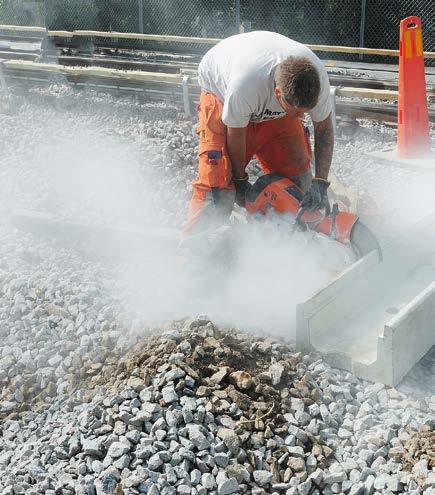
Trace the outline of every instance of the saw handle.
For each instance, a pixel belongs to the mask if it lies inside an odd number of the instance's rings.
[[[319,224],[324,218],[331,217],[332,221],[331,228],[331,234],[335,239],[336,229],[336,219],[339,212],[338,206],[337,202],[333,204],[332,209],[330,204],[328,200],[325,207],[325,213],[323,217],[321,216],[312,222],[302,220],[305,213],[311,211],[304,207],[300,207],[295,218],[294,226],[293,227],[293,231],[298,227],[304,231],[308,229],[308,225],[312,223]],[[321,215],[319,210],[316,211]],[[314,211],[310,213],[315,213]]]

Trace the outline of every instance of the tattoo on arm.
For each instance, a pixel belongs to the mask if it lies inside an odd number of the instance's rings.
[[[332,160],[334,144],[334,131],[332,123],[331,116],[321,122],[314,122],[314,146],[315,164],[316,168],[315,172],[315,176],[323,179],[327,179]]]

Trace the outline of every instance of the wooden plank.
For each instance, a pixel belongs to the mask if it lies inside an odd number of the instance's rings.
[[[74,76],[93,77],[120,78],[118,79],[144,82],[175,83],[182,83],[182,76],[179,74],[168,74],[140,71],[135,70],[127,71],[102,67],[71,67],[63,65],[41,63],[37,63],[21,60],[11,60],[4,62],[5,69],[51,72]]]
[[[387,106],[382,104],[368,101],[353,102],[353,101],[337,99],[336,104],[336,111],[338,115],[346,115],[355,118],[370,118],[374,120],[394,122],[397,122],[397,118],[398,108],[397,104],[391,104]],[[429,121],[435,123],[435,110],[429,109]]]
[[[73,238],[81,252],[84,248],[88,254],[92,253],[104,256],[119,258],[125,256],[129,259],[140,259],[149,255],[157,249],[167,252],[168,256],[174,256],[179,240],[179,232],[174,229],[164,228],[143,230],[130,228],[126,229],[113,226],[92,225],[66,221],[55,215],[37,211],[27,210],[17,210],[12,213],[12,222],[15,227],[25,232],[31,232],[38,236],[55,238],[62,244],[69,244]]]
[[[43,34],[47,33],[47,32],[46,28],[42,27],[35,26],[31,26],[9,25],[0,25],[0,31],[21,32],[31,32]]]
[[[2,49],[17,52],[33,52],[31,51],[40,52],[41,50],[41,41],[33,42],[12,41],[8,40],[0,40],[0,49]]]
[[[321,45],[307,44],[305,45],[314,51],[355,54],[361,54],[382,56],[399,57],[399,50],[387,49],[381,49],[358,47],[341,46],[325,45]],[[435,52],[425,52],[428,58],[435,58]]]
[[[32,61],[36,60],[39,55],[38,53],[24,52],[17,53],[17,52],[4,51],[0,51],[0,59],[17,59],[17,57],[22,60],[27,60]]]
[[[74,32],[69,31],[55,30],[49,30],[48,33],[49,37],[54,37],[71,38],[74,36]]]
[[[354,61],[335,60],[327,59],[321,59],[326,68],[339,69],[343,68],[347,70],[364,70],[398,73],[398,65],[392,64],[385,64],[368,62]]]
[[[337,88],[336,93],[338,96],[347,97],[353,97],[375,99],[390,101],[398,101],[398,91],[392,90],[379,89],[365,88],[351,88]]]
[[[197,69],[191,69],[192,65],[184,63],[164,62],[155,62],[144,60],[132,60],[120,57],[104,56],[95,56],[87,57],[82,55],[78,56],[74,55],[53,55],[46,58],[50,62],[62,64],[70,66],[99,66],[124,70],[137,70],[151,72],[176,73],[187,73],[190,75],[197,76]]]
[[[390,64],[384,64],[368,62],[352,61],[332,60],[322,59],[322,61],[327,68],[334,69],[339,69],[343,68],[347,70],[351,70],[369,72],[380,72],[397,74],[399,69],[398,65]],[[427,76],[435,76],[435,67],[425,66],[425,72]]]
[[[146,41],[171,42],[183,43],[216,44],[223,40],[219,38],[188,37],[169,35],[160,35],[136,33],[114,32],[109,32],[85,30],[77,30],[69,32],[67,31],[50,31],[47,33],[52,37],[97,37],[123,39],[132,39]]]

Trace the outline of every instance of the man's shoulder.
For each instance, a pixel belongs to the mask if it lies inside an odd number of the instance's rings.
[[[279,33],[268,31],[251,31],[253,32],[242,33],[225,38],[209,50],[202,59],[200,65],[204,68],[211,66],[215,63],[220,63],[225,64],[229,60],[237,62],[241,70],[248,70],[251,64],[253,69],[260,64],[276,60],[278,62],[290,55],[308,56],[310,58],[317,58],[315,54],[305,45],[297,41],[287,37]]]

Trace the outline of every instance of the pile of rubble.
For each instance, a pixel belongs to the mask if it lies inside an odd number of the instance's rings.
[[[1,495],[45,493],[51,495],[153,494],[208,494],[227,495],[241,493],[264,494],[365,494],[402,492],[432,494],[435,484],[430,453],[423,457],[421,440],[412,452],[413,437],[422,427],[429,432],[434,425],[435,402],[409,400],[395,389],[387,389],[381,384],[368,385],[347,372],[332,369],[317,356],[303,356],[286,344],[228,329],[218,328],[204,316],[175,322],[142,339],[123,357],[114,353],[100,370],[73,392],[58,398],[43,412],[27,411],[3,421],[0,461],[5,487]],[[409,455],[420,456],[415,465],[406,464]]]
[[[435,430],[429,425],[425,425],[418,433],[414,435],[405,443],[404,464],[406,469],[411,470],[416,464],[420,463],[420,465],[431,469],[435,468]]]

